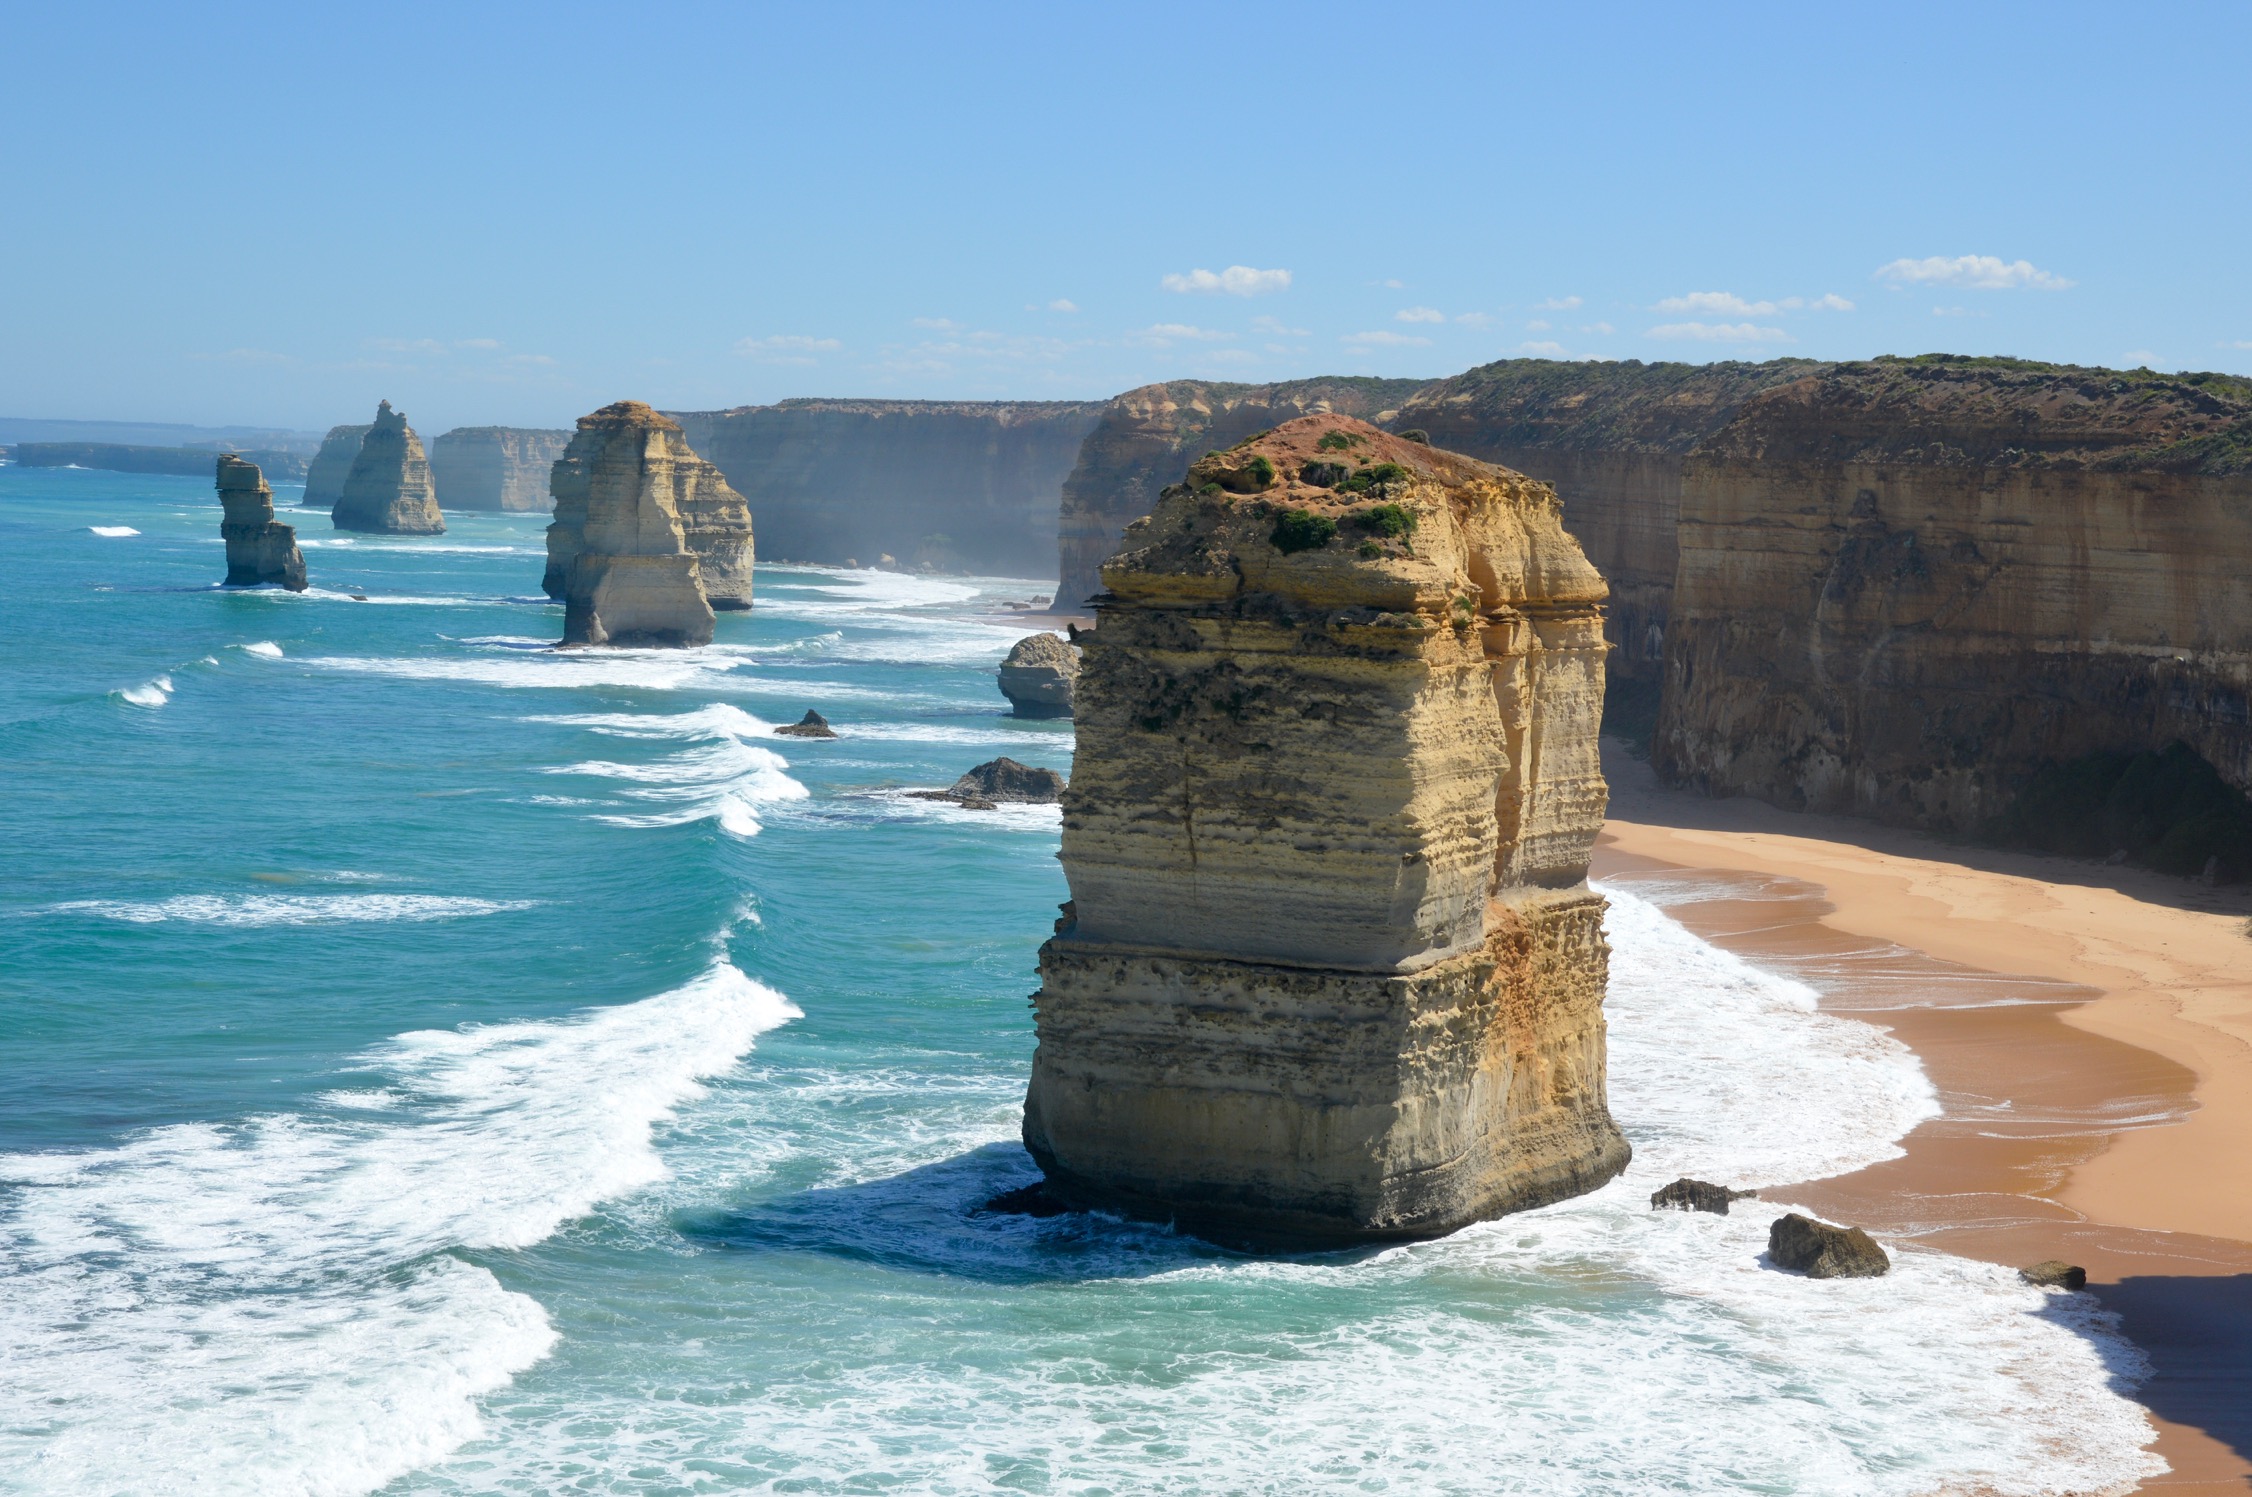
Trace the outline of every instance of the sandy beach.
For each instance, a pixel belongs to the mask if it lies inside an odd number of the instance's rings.
[[[2144,1487],[2168,1495],[2252,1491],[2252,1195],[2242,1185],[2252,1148],[2252,890],[2209,888],[2132,869],[1967,847],[1846,818],[1788,813],[1750,800],[1712,800],[1662,789],[1647,765],[1606,743],[1612,802],[1595,872],[1633,887],[1709,941],[1815,984],[1827,1008],[1883,1025],[1919,1053],[1947,1108],[1905,1140],[1906,1157],[1848,1176],[1766,1194],[1827,1216],[1985,1260],[2020,1265],[2056,1257],[2086,1266],[2096,1292],[2152,1363],[2138,1396],[2151,1411],[2171,1472]]]

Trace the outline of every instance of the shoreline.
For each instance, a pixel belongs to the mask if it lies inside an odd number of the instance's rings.
[[[2252,891],[2206,888],[2130,869],[1954,846],[1918,834],[1841,817],[1788,813],[1751,800],[1713,800],[1661,788],[1650,768],[1607,739],[1603,765],[1612,787],[1611,817],[1597,846],[1596,874],[1637,890],[1705,940],[1818,987],[1824,1008],[1883,1026],[1918,1054],[1946,1109],[1902,1141],[1903,1157],[1849,1175],[1761,1193],[1766,1198],[1978,1259],[2017,1266],[2056,1256],[2086,1266],[2094,1291],[2153,1366],[2137,1397],[2159,1433],[2153,1448],[2174,1468],[2142,1489],[2170,1495],[2252,1491],[2252,1197],[2236,1186],[2252,1140]]]

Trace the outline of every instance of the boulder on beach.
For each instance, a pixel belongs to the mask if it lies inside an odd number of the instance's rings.
[[[1772,1223],[1768,1253],[1775,1265],[1817,1279],[1883,1276],[1891,1264],[1884,1251],[1863,1229],[1831,1225],[1789,1212]]]
[[[1691,1210],[1726,1215],[1733,1200],[1756,1197],[1756,1191],[1731,1189],[1727,1187],[1683,1177],[1651,1194],[1650,1203],[1653,1209]]]
[[[2087,1274],[2084,1268],[2058,1260],[2046,1260],[2020,1269],[2020,1278],[2028,1284],[2037,1287],[2081,1291],[2087,1286]]]
[[[998,670],[1000,692],[1011,702],[1014,715],[1021,718],[1070,718],[1080,666],[1078,650],[1056,634],[1044,632],[1025,637],[1014,646]]]
[[[818,739],[834,739],[839,736],[820,713],[809,709],[797,723],[780,726],[774,729],[776,735]]]

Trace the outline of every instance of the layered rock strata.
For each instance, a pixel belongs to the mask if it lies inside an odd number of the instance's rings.
[[[1077,649],[1054,633],[1038,633],[1019,640],[999,667],[997,684],[1017,717],[1040,719],[1067,718],[1072,714],[1073,695],[1080,668]]]
[[[227,565],[226,586],[278,585],[293,591],[304,591],[308,585],[306,567],[292,527],[276,521],[272,493],[259,467],[229,453],[216,457],[216,485],[223,512],[221,532],[225,545]]]
[[[1676,784],[1953,831],[1975,831],[2000,813],[2045,764],[2188,744],[2238,790],[2252,790],[2252,383],[2224,376],[2161,376],[1982,359],[1928,358],[1842,366],[1759,395],[1690,457],[1684,489],[1679,562],[1655,765]]]
[[[332,522],[338,529],[387,534],[440,534],[446,529],[436,501],[429,465],[420,438],[386,399],[362,440],[332,510]]]
[[[757,514],[764,550],[773,559],[826,564],[890,553],[905,569],[1044,578],[1054,574],[1060,487],[1101,407],[1101,402],[972,402],[811,399],[709,412],[671,412],[696,450],[716,464]]]
[[[333,509],[341,494],[369,425],[335,425],[327,433],[307,468],[304,492],[300,501],[303,506]]]
[[[652,496],[661,494],[664,507],[680,526],[684,545],[697,562],[697,583],[710,608],[742,611],[752,606],[755,547],[751,514],[743,498],[730,487],[716,467],[693,452],[677,423],[640,402],[618,402],[580,421],[582,438],[593,420],[604,434],[604,460],[622,474],[629,447],[640,474],[638,482]],[[552,471],[556,523],[548,529],[549,562],[542,586],[551,597],[564,598],[569,563],[581,544],[580,525],[566,516],[562,500],[567,475],[565,464],[582,451],[576,437]]]
[[[561,456],[573,434],[567,431],[502,427],[454,428],[433,440],[427,453],[437,501],[442,509],[526,512],[544,512],[550,508],[549,478],[554,461]]]
[[[549,557],[545,589],[566,604],[564,645],[694,646],[711,642],[715,618],[704,592],[699,560],[689,547],[678,500],[683,486],[695,479],[681,472],[685,448],[676,425],[640,402],[617,402],[578,420],[576,433],[550,474],[555,518],[547,530]]]
[[[1555,492],[1516,473],[1387,436],[1369,424],[1330,413],[1302,418],[1194,465],[1105,566],[1077,693],[1078,746],[1061,843],[1073,901],[1043,955],[1024,1139],[1058,1193],[1254,1242],[1314,1243],[1418,1237],[1589,1190],[1623,1169],[1629,1150],[1608,1113],[1605,1087],[1603,902],[1584,881],[1607,796],[1595,753],[1603,677],[1602,580],[1563,528]]]

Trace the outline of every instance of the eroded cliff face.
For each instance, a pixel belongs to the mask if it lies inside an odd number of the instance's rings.
[[[551,504],[549,484],[552,465],[562,454],[573,434],[567,431],[499,427],[456,428],[434,439],[427,452],[437,500],[442,509],[545,512]]]
[[[215,459],[215,481],[222,508],[222,532],[228,568],[224,586],[278,585],[293,591],[304,591],[307,586],[306,567],[292,527],[276,521],[271,490],[258,465],[224,453]]]
[[[362,441],[371,427],[363,425],[336,425],[329,430],[308,466],[301,506],[332,509],[340,498]]]
[[[719,470],[692,450],[678,424],[638,402],[620,402],[580,422],[583,433],[587,421],[605,417],[612,446],[621,441],[638,442],[639,482],[662,500],[681,528],[684,546],[697,559],[699,588],[711,608],[741,611],[752,607],[755,552],[752,516],[743,497],[728,485]],[[542,585],[551,597],[563,597],[569,560],[580,543],[576,526],[566,521],[558,499],[556,521],[548,530],[550,562]],[[570,477],[559,461],[554,470],[554,481],[560,484]],[[622,465],[624,447],[609,461]]]
[[[699,482],[698,468],[709,468],[687,451],[677,426],[642,403],[624,400],[579,419],[577,432],[550,473],[555,517],[547,532],[549,557],[544,589],[566,604],[565,645],[693,646],[711,642],[716,619],[705,595],[699,559],[689,547],[679,496]]]
[[[1585,886],[1586,861],[1605,808],[1595,745],[1603,684],[1602,580],[1563,528],[1554,492],[1518,474],[1385,435],[1370,424],[1334,414],[1304,417],[1196,464],[1108,562],[1076,694],[1078,745],[1061,843],[1073,904],[1043,954],[1026,1144],[1064,1195],[1178,1219],[1226,1237],[1312,1242],[1423,1236],[1590,1189],[1622,1168],[1628,1153],[1605,1104],[1602,901]]]
[[[428,460],[418,436],[386,399],[380,403],[376,419],[362,439],[332,511],[332,523],[339,529],[388,534],[440,534],[446,529],[436,500]]]
[[[1053,575],[1059,491],[1100,402],[961,402],[810,399],[722,411],[671,413],[697,451],[716,464],[755,512],[764,550],[771,559],[833,564],[890,554],[908,568],[1039,578]]]
[[[1207,450],[1229,446],[1252,434],[1306,414],[1332,412],[1369,419],[1382,419],[1424,383],[1414,380],[1327,377],[1270,385],[1178,380],[1125,392],[1101,407],[1062,483],[1058,553],[1061,578],[1054,607],[1065,612],[1082,608],[1100,589],[1099,567],[1119,548],[1127,526],[1151,511],[1162,489],[1181,480],[1190,463]]]
[[[1679,572],[1655,762],[1673,780],[1705,789],[1958,831],[1975,830],[2001,811],[2044,761],[2189,743],[2239,789],[2252,789],[2252,384],[2219,376],[2164,377],[1987,360],[1931,359],[1844,366],[1761,395],[1691,458],[1684,494]]]

